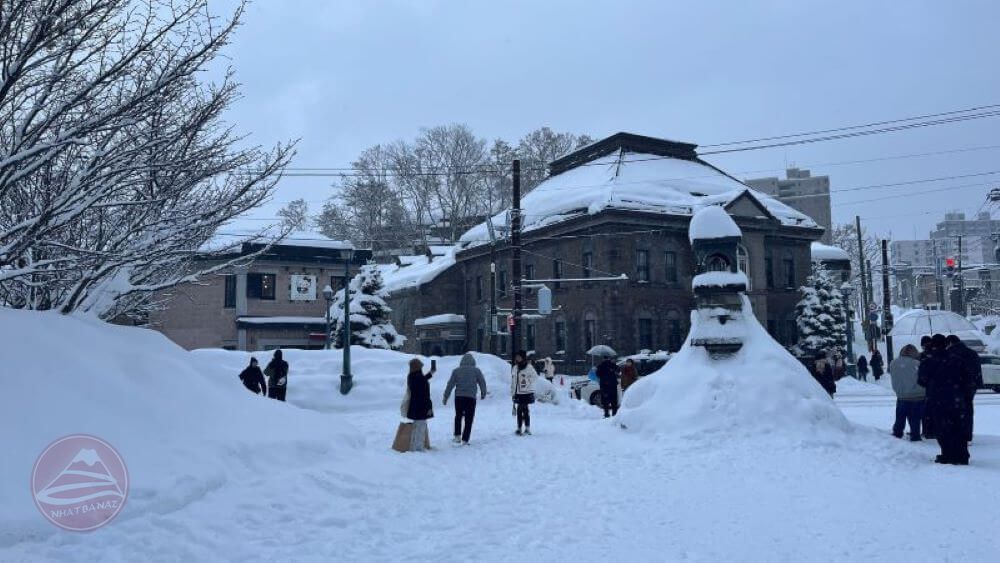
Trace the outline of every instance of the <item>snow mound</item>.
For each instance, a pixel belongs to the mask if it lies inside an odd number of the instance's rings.
[[[689,237],[690,241],[735,237],[742,237],[742,232],[730,215],[721,206],[711,205],[704,208],[695,213],[691,220],[689,228]]]
[[[128,520],[144,514],[168,514],[196,501],[225,484],[261,478],[255,467],[283,467],[290,458],[302,465],[347,455],[363,445],[360,433],[343,423],[332,423],[327,416],[253,395],[238,381],[239,370],[222,370],[214,365],[197,366],[192,355],[155,331],[107,324],[96,319],[0,308],[0,354],[4,359],[0,438],[5,453],[0,459],[0,499],[0,547],[58,532],[35,510],[27,478],[38,455],[54,440],[70,434],[89,434],[102,438],[119,451],[130,473],[130,498],[118,520]]]
[[[771,434],[807,438],[817,434],[842,433],[850,431],[850,425],[828,395],[802,365],[767,334],[753,315],[748,298],[743,294],[743,347],[730,358],[714,361],[703,347],[693,346],[690,338],[662,369],[642,379],[629,388],[617,420],[629,431],[690,436],[712,434]],[[697,332],[698,315],[692,314],[692,334]]]

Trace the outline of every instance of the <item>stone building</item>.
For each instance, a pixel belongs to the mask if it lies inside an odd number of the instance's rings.
[[[352,274],[370,258],[370,251],[354,250],[351,245],[316,235],[288,237],[256,257],[249,265],[203,277],[199,282],[183,284],[157,294],[163,306],[149,315],[149,325],[186,349],[205,348],[220,348],[252,351],[279,348],[323,348],[326,335],[326,302],[321,292],[328,283],[335,290],[342,289],[346,264],[350,263]],[[260,244],[244,243],[240,250],[227,258],[252,255],[262,249]]]
[[[568,371],[585,368],[585,350],[598,343],[610,345],[623,355],[645,350],[678,350],[686,337],[693,303],[691,289],[694,265],[687,232],[692,212],[708,205],[720,205],[731,215],[743,232],[738,268],[749,277],[750,286],[747,293],[760,320],[781,343],[792,344],[796,339],[795,305],[811,264],[810,243],[820,238],[822,230],[811,218],[755,190],[696,156],[695,145],[619,132],[550,163],[550,176],[522,199],[524,222],[522,239],[523,279],[547,281],[557,310],[548,316],[527,315],[523,322],[520,346],[563,362]],[[453,264],[421,283],[391,291],[390,300],[397,329],[420,317],[448,314],[464,318],[467,349],[508,354],[512,345],[506,336],[490,336],[494,326],[506,333],[506,322],[494,323],[489,318],[491,257],[496,266],[498,308],[511,308],[510,248],[503,239],[492,246],[486,225],[479,225],[462,236]],[[420,351],[420,338],[410,330],[407,350]],[[625,273],[627,281],[586,281]],[[535,307],[534,293],[525,291],[525,308]]]

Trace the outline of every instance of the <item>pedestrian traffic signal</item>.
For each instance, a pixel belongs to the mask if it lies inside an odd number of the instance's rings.
[[[956,262],[954,258],[945,258],[946,275],[950,277],[954,274],[956,267]]]

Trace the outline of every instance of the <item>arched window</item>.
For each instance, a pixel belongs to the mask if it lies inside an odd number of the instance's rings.
[[[721,272],[730,271],[730,264],[728,259],[724,256],[720,254],[713,254],[705,259],[705,271],[710,272]]]
[[[752,289],[751,275],[750,270],[750,259],[748,251],[744,245],[739,244],[737,248],[737,264],[738,270],[746,275],[747,279],[747,289],[748,291]]]

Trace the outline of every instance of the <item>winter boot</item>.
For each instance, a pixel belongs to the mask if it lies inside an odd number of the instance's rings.
[[[453,443],[457,444],[461,443],[461,436],[459,435],[455,435],[453,438]]]
[[[523,435],[522,429],[518,428],[515,433],[518,437],[519,436]]]
[[[530,428],[525,428],[524,433],[524,435],[530,435],[532,434],[530,430]]]

